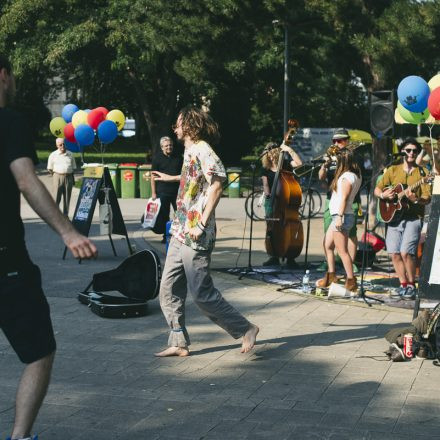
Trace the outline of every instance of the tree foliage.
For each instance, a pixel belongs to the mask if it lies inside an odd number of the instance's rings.
[[[435,51],[435,44],[440,31],[439,18],[440,1],[390,0],[240,0],[88,0],[5,0],[0,3],[0,50],[12,59],[19,86],[19,103],[24,104],[46,123],[43,105],[61,88],[66,90],[68,98],[83,107],[102,105],[120,109],[136,118],[141,141],[156,148],[160,136],[171,133],[171,127],[179,108],[189,103],[208,106],[221,128],[223,157],[230,163],[270,139],[279,141],[282,137],[284,36],[285,25],[290,29],[291,73],[291,116],[299,120],[302,126],[346,126],[368,129],[367,91],[382,88],[395,88],[400,80],[408,74],[419,74],[428,79],[439,69],[440,60]]]

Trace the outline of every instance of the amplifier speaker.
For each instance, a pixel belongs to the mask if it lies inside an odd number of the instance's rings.
[[[361,242],[358,244],[358,248],[355,259],[356,266],[357,264],[359,268],[362,266],[363,253],[364,245],[365,247],[365,260],[366,266],[364,267],[372,267],[372,264],[373,266],[376,255],[376,253],[373,248],[369,243],[363,244],[365,243]]]
[[[371,131],[378,137],[381,137],[388,134],[393,134],[394,120],[394,90],[384,90],[380,91],[370,92],[369,96],[370,118]]]

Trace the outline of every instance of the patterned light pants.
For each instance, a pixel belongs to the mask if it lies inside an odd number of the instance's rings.
[[[171,330],[168,342],[169,347],[186,347],[190,345],[190,339],[185,326],[185,302],[188,290],[191,294],[195,303],[206,316],[236,339],[242,337],[250,327],[249,321],[245,318],[223,298],[220,292],[215,288],[209,269],[211,253],[207,251],[197,251],[183,244],[173,237],[170,243],[161,282],[160,293],[160,303],[162,311]]]

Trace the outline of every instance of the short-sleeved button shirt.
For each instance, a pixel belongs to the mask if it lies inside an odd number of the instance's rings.
[[[403,164],[400,164],[391,166],[387,169],[382,179],[376,184],[382,191],[387,187],[396,185],[400,182],[405,187],[413,185],[424,177],[429,173],[427,169],[419,167],[414,167],[411,173],[409,175],[404,169]],[[423,218],[425,209],[424,205],[410,203],[409,209],[404,211],[402,217],[405,219],[410,219]],[[431,196],[431,186],[427,183],[420,185],[417,189],[413,190],[417,197],[430,198]]]
[[[221,161],[209,144],[204,141],[200,141],[185,148],[184,158],[177,200],[177,209],[172,228],[172,235],[182,243],[196,250],[203,250],[212,251],[215,240],[215,213],[212,214],[206,226],[205,232],[198,241],[194,241],[189,237],[188,232],[190,228],[195,227],[200,220],[207,201],[207,192],[213,176],[217,176],[223,181],[226,177],[225,169]]]

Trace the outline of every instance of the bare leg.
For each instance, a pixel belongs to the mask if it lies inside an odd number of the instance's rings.
[[[350,255],[348,251],[348,235],[334,230],[333,234],[334,242],[338,253],[340,257],[344,267],[348,279],[349,278],[353,278],[353,273],[352,260]]]
[[[402,257],[400,253],[393,253],[391,256],[393,265],[396,272],[401,283],[409,282],[408,281],[406,273],[405,265],[403,261]]]
[[[248,352],[254,347],[259,329],[256,325],[252,324],[248,330],[243,337],[242,347],[240,351],[242,352],[240,353],[246,353]]]
[[[18,388],[16,398],[16,409],[14,426],[12,434],[12,438],[23,438],[29,436],[34,422],[47,391],[55,352],[45,357],[26,366],[23,372]]]
[[[355,261],[358,245],[358,241],[357,236],[353,237],[349,237],[348,240],[348,251],[350,255],[352,262]]]
[[[414,256],[410,254],[406,253],[401,253],[402,260],[404,265],[407,277],[408,282],[412,284],[413,284],[415,280],[416,266],[416,262]]]
[[[328,272],[333,273],[336,271],[335,266],[335,257],[334,252],[335,246],[333,238],[333,231],[329,228],[324,238],[324,249],[328,266]]]

